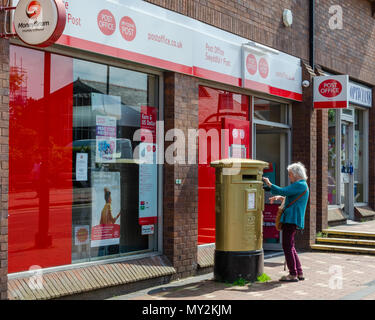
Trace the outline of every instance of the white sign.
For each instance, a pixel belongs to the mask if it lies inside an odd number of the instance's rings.
[[[154,234],[154,225],[142,225],[141,234],[144,235],[149,235]]]
[[[339,108],[348,108],[349,104],[349,79],[348,75],[338,75],[334,76],[320,76],[314,77],[314,109]]]
[[[86,153],[77,153],[76,156],[76,181],[87,181],[88,177],[87,175],[88,169],[88,154]]]
[[[33,46],[46,47],[56,42],[60,37],[65,27],[66,21],[66,12],[64,3],[60,0],[19,0],[14,13],[14,29],[19,38],[25,43]]]
[[[350,102],[358,105],[372,108],[372,89],[361,85],[350,82],[349,84],[349,88]]]
[[[255,196],[255,192],[248,192],[247,195],[247,210],[254,210],[256,209]]]
[[[198,21],[191,18],[140,0],[115,1],[105,0],[65,0],[67,15],[67,23],[63,36],[58,40],[59,44],[110,56],[181,73],[187,74],[240,87],[244,87],[282,97],[302,101],[301,74],[300,59],[258,44],[256,52],[252,51],[257,61],[257,69],[254,75],[250,74],[245,75],[246,83],[243,83],[244,71],[247,65],[241,60],[246,59],[248,55],[243,53],[243,46],[249,40]],[[248,61],[251,70],[252,61]]]
[[[243,82],[242,80],[243,87],[294,100],[302,100],[302,87],[301,89],[302,76],[300,62],[298,59],[274,50],[270,50],[263,46],[244,45],[243,48]]]

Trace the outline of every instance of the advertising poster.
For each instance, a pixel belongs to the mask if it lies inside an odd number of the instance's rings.
[[[140,143],[139,148],[140,160],[145,162],[139,165],[139,225],[151,225],[156,223],[157,219],[157,179],[156,150],[156,131],[157,109],[153,107],[145,106],[141,106],[141,131],[143,136],[145,133],[145,139]]]
[[[96,162],[101,163],[115,162],[116,148],[116,118],[111,116],[103,116],[97,115],[96,118]]]
[[[105,246],[119,244],[120,232],[121,191],[120,184],[120,172],[92,172],[92,222],[91,247]]]

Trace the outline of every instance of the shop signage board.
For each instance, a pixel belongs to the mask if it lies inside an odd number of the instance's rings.
[[[325,109],[329,108],[336,109],[348,108],[349,104],[349,75],[337,75],[335,76],[320,76],[314,77],[314,109]]]
[[[350,82],[349,85],[349,98],[351,103],[362,106],[371,108],[372,106],[372,89],[356,83]]]
[[[243,46],[243,53],[242,57],[243,63],[243,87],[294,100],[301,100],[302,92],[301,86],[302,78],[301,69],[299,64],[299,60],[291,56],[284,54],[275,50],[263,49],[251,43]]]
[[[243,59],[247,60],[248,54],[244,55],[243,45],[249,40],[230,33],[193,19],[140,0],[115,1],[103,0],[65,0],[66,16],[67,24],[63,34],[59,40],[58,44],[94,52],[148,65],[240,87],[245,87],[258,91],[293,100],[302,101],[301,73],[300,59],[258,44],[256,52],[252,51],[257,62],[257,69],[255,75],[244,74],[245,63]]]
[[[66,14],[65,5],[62,0],[21,0],[17,1],[14,1],[14,5],[17,5],[14,13],[13,22],[15,32],[20,39],[25,43],[32,46],[45,47],[49,46],[57,41],[63,33],[66,23]]]

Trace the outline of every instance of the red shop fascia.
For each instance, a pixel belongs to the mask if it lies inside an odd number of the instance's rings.
[[[73,161],[75,140],[91,140],[91,136],[83,130],[80,137],[74,137],[74,93],[77,88],[77,80],[81,89],[88,86],[83,77],[85,70],[100,75],[99,64],[93,64],[90,70],[84,68],[85,64],[74,59],[108,61],[107,70],[111,69],[111,58],[135,69],[170,71],[211,81],[212,85],[199,85],[199,128],[205,131],[227,129],[230,133],[226,144],[223,148],[219,137],[216,143],[217,152],[207,151],[203,163],[199,165],[199,197],[210,201],[198,201],[199,244],[214,242],[214,172],[208,164],[219,157],[253,157],[252,116],[252,96],[256,95],[282,101],[302,101],[301,68],[299,59],[181,15],[139,0],[130,0],[120,5],[110,1],[90,0],[90,9],[84,1],[51,1],[39,1],[43,6],[22,8],[28,19],[38,20],[38,13],[46,6],[56,4],[58,20],[51,34],[41,40],[27,39],[27,33],[17,29],[20,40],[12,40],[10,51],[9,214],[9,273],[27,271],[33,264],[45,268],[71,264],[75,241],[90,241],[90,223],[81,223],[81,230],[75,230],[72,215],[73,206],[79,200],[73,190],[77,181],[77,160]],[[100,247],[106,247],[98,256],[111,257],[112,246],[121,245],[122,241],[112,234]],[[141,240],[132,243],[123,243],[123,253],[143,248]],[[158,223],[152,214],[146,217],[147,227]],[[75,71],[79,66],[83,76],[75,79]],[[18,22],[19,29],[27,29],[27,22]],[[151,229],[142,227],[140,236],[146,235]],[[18,5],[30,5],[30,1],[19,1]],[[117,201],[121,205],[121,200],[114,199],[112,206],[113,212]],[[112,181],[122,180],[113,174]],[[141,204],[136,203],[136,210],[141,210]],[[203,229],[211,229],[211,233],[205,234]],[[50,25],[41,21],[40,27]],[[108,123],[108,131],[114,128]],[[117,67],[112,73],[120,72]],[[149,211],[158,209],[156,205]],[[147,92],[148,99],[153,95]],[[150,195],[151,202],[156,200]],[[148,108],[145,113],[152,113]]]

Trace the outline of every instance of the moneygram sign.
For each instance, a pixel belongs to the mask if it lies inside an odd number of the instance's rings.
[[[17,5],[14,15],[14,29],[19,38],[25,43],[29,45],[41,47],[46,47],[56,42],[60,37],[64,30],[66,22],[66,12],[64,3],[60,0],[20,0]]]
[[[314,109],[339,108],[348,108],[349,96],[349,79],[348,75],[340,75],[338,76],[320,76],[314,77]]]

